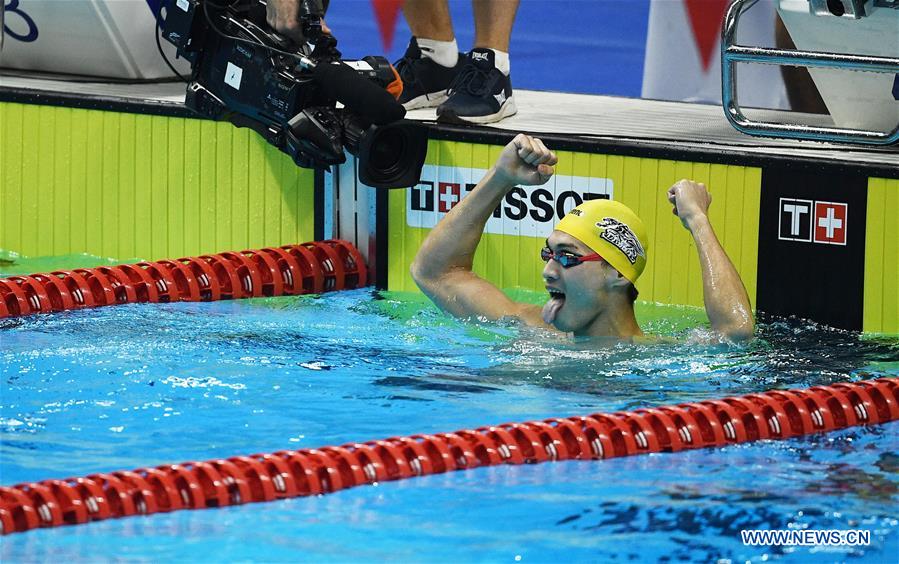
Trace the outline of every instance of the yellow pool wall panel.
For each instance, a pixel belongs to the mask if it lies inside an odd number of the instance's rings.
[[[664,303],[702,306],[702,285],[697,253],[690,234],[673,214],[666,197],[667,188],[682,178],[690,178],[706,184],[713,196],[710,217],[719,239],[741,275],[754,307],[756,294],[761,168],[560,151],[556,176],[611,179],[614,198],[633,208],[646,224],[649,233],[648,266],[637,284],[641,300]],[[542,262],[539,258],[539,250],[544,244],[544,237],[484,233],[474,259],[474,272],[502,288],[542,289]],[[394,290],[413,291],[417,289],[409,273],[411,263],[429,229],[412,227],[407,224],[407,201],[405,191],[395,190],[389,194],[389,244],[388,288]],[[442,167],[489,169],[503,147],[431,139],[426,164]]]
[[[899,334],[899,218],[899,179],[870,178],[868,182],[865,254],[863,329],[867,332]]]
[[[288,157],[270,146],[249,129],[239,129],[230,124],[196,119],[16,103],[0,103],[0,249],[35,257],[83,253],[120,259],[137,258],[151,260],[310,241],[314,237],[313,171],[296,167]]]

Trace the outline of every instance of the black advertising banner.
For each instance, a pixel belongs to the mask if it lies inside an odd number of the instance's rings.
[[[863,306],[867,180],[863,175],[780,167],[767,167],[763,169],[760,209],[757,307],[759,311],[776,315],[796,315],[844,329],[862,330]]]

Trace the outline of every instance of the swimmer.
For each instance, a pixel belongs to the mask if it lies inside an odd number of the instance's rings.
[[[498,288],[472,272],[473,258],[488,218],[510,189],[517,185],[542,185],[552,177],[557,157],[540,139],[519,133],[503,150],[496,162],[474,189],[435,226],[423,243],[412,264],[411,275],[423,292],[441,309],[457,317],[493,320],[511,317],[530,325],[586,337],[608,337],[630,339],[644,335],[633,313],[637,292],[634,285],[646,266],[649,239],[643,222],[626,205],[610,200],[589,200],[574,208],[555,227],[540,254],[546,264],[542,273],[549,299],[543,307],[513,301]],[[666,192],[674,213],[691,234],[699,254],[705,308],[713,329],[722,339],[749,340],[754,333],[754,320],[745,286],[717,238],[707,215],[712,196],[703,184],[682,179]]]

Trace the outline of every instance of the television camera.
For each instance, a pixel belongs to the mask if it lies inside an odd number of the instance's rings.
[[[345,162],[345,148],[358,158],[360,181],[378,188],[408,187],[418,183],[427,148],[427,129],[403,120],[405,109],[396,101],[403,84],[386,58],[370,56],[357,61],[342,60],[334,37],[322,31],[321,20],[326,9],[321,0],[301,0],[298,18],[304,43],[298,44],[273,31],[266,22],[265,0],[170,0],[159,15],[162,36],[177,47],[177,54],[192,63],[185,104],[196,113],[215,120],[227,120],[237,126],[251,128],[290,157],[299,167],[324,169]]]

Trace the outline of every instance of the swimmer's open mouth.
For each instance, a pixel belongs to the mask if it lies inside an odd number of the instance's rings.
[[[542,313],[543,320],[548,324],[553,324],[554,321],[559,311],[565,303],[566,296],[565,293],[553,288],[547,288],[550,298],[543,308]]]

